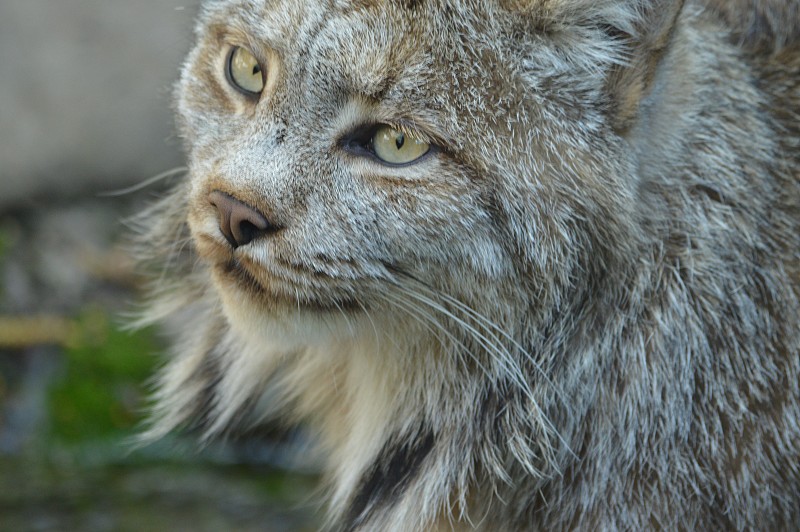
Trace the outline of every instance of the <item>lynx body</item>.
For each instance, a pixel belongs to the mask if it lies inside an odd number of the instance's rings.
[[[304,424],[314,432],[325,460],[332,530],[594,530],[790,528],[800,520],[800,16],[798,1],[602,0],[218,0],[206,4],[177,91],[177,112],[190,166],[187,177],[142,217],[141,253],[155,280],[147,321],[167,323],[177,340],[158,380],[150,439],[180,427],[198,429],[207,437],[260,423]],[[390,162],[378,150],[379,131],[389,131],[399,151],[412,138],[423,154],[407,162]]]

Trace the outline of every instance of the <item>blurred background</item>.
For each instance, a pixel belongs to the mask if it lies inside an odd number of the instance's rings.
[[[175,137],[171,109],[171,92],[182,56],[189,50],[198,1],[160,0],[0,0],[0,530],[313,530],[316,517],[308,498],[316,478],[301,456],[260,441],[221,444],[199,451],[190,440],[174,439],[134,451],[130,443],[142,419],[147,379],[157,366],[165,343],[156,330],[129,332],[124,328],[125,314],[135,308],[141,282],[122,244],[127,231],[123,222],[163,191],[164,181],[130,193],[109,195],[181,166],[180,141]]]

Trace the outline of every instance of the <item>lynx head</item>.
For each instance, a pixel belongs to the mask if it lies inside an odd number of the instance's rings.
[[[565,361],[536,355],[542,345],[568,341],[579,320],[603,320],[601,300],[625,299],[625,289],[613,277],[634,261],[639,240],[634,161],[628,135],[682,2],[557,0],[477,1],[415,0],[224,0],[207,3],[197,29],[197,45],[188,58],[177,89],[179,122],[189,157],[188,179],[160,208],[165,220],[152,239],[167,246],[165,293],[152,316],[173,316],[182,337],[160,383],[155,435],[198,417],[208,433],[218,432],[241,416],[280,414],[315,422],[339,465],[332,466],[337,502],[354,504],[359,479],[392,442],[416,456],[453,455],[483,445],[482,457],[466,456],[463,478],[429,477],[444,485],[495,467],[503,478],[511,460],[538,476],[551,474],[568,447],[569,426],[554,427],[549,418],[565,405],[547,384]]]
[[[496,305],[547,313],[587,285],[589,278],[628,253],[633,212],[630,150],[618,132],[638,104],[637,79],[620,89],[622,74],[637,62],[633,43],[642,2],[525,1],[521,2],[340,1],[329,3],[283,0],[210,2],[202,16],[196,47],[185,66],[178,90],[178,111],[190,158],[189,225],[198,254],[208,266],[233,327],[249,328],[248,323],[382,307],[399,279],[410,279],[481,309]]]

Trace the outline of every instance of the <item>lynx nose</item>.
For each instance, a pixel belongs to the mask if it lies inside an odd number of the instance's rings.
[[[233,248],[237,248],[245,245],[259,237],[277,231],[278,227],[271,224],[263,214],[228,194],[218,191],[212,191],[208,197],[209,201],[217,210],[220,230]]]

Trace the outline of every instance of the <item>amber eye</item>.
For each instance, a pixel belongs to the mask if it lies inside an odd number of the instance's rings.
[[[372,147],[376,156],[383,161],[390,164],[406,164],[415,161],[427,153],[430,148],[429,144],[397,129],[387,125],[382,125],[376,130],[372,140]]]
[[[257,59],[251,52],[244,48],[236,46],[232,49],[229,55],[227,69],[228,79],[233,86],[245,94],[254,95],[260,94],[265,85],[265,78],[262,67]]]

